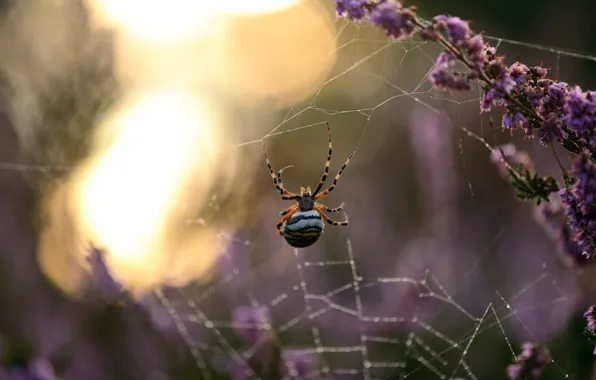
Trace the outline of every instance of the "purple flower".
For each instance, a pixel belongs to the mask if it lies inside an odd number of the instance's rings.
[[[363,19],[366,15],[366,8],[367,0],[336,0],[336,11],[337,17],[346,17],[351,20],[357,22]]]
[[[502,58],[496,58],[487,63],[485,72],[488,78],[493,79],[493,88],[505,93],[509,94],[516,84],[515,80],[510,76],[508,72],[509,70],[505,64]]]
[[[584,314],[587,323],[586,328],[586,332],[592,335],[592,336],[596,336],[596,310],[594,305],[593,305],[588,308],[588,309]]]
[[[481,101],[481,112],[489,112],[492,108],[493,105],[499,105],[504,96],[502,92],[494,88],[490,88],[489,90],[484,92]]]
[[[531,69],[531,74],[533,78],[538,79],[542,79],[546,77],[548,69],[547,71],[547,69],[540,66],[536,66]]]
[[[262,340],[269,339],[270,321],[271,321],[269,312],[266,307],[239,307],[234,309],[232,319],[236,334],[249,344],[252,345]]]
[[[571,256],[577,256],[577,249],[591,257],[596,251],[594,246],[596,235],[596,210],[591,204],[596,201],[596,181],[591,153],[596,152],[596,92],[582,91],[580,87],[570,88],[569,84],[545,78],[548,70],[540,66],[530,67],[519,62],[513,63],[509,68],[502,57],[496,55],[496,49],[485,43],[481,35],[472,33],[468,22],[454,16],[440,15],[433,18],[431,23],[418,19],[415,13],[415,7],[404,8],[401,0],[336,0],[337,14],[356,21],[367,19],[394,38],[404,38],[416,33],[425,39],[439,43],[445,51],[437,57],[435,65],[429,74],[429,80],[436,89],[462,91],[471,90],[473,80],[479,81],[482,89],[480,112],[489,112],[496,106],[506,107],[501,126],[512,131],[522,129],[528,137],[538,136],[542,145],[558,141],[570,152],[577,154],[586,148],[587,152],[577,159],[573,173],[579,179],[571,188],[562,190],[559,195],[565,207],[564,213],[568,221],[568,228],[559,228],[557,233],[565,251]],[[549,177],[549,186],[559,188],[553,177]],[[464,71],[453,70],[458,62],[464,67]],[[570,180],[566,169],[562,168],[566,182]]]
[[[573,186],[561,190],[561,198],[566,207],[565,213],[574,234],[574,240],[578,243],[584,254],[591,257],[595,254],[594,240],[596,237],[596,165],[593,161],[589,152],[582,152],[576,159],[574,164],[573,173],[577,179]]]
[[[569,93],[568,88],[568,84],[564,82],[556,82],[548,85],[547,89],[547,93],[548,97],[545,101],[547,107],[553,111],[557,111],[563,108],[568,100],[568,95]]]
[[[435,64],[436,66],[446,68],[450,67],[456,62],[457,58],[452,52],[444,52],[440,54],[439,55]]]
[[[437,88],[445,90],[459,90],[459,91],[471,89],[471,83],[468,77],[460,73],[453,73],[443,68],[439,67],[435,67],[429,75],[429,79],[433,85]]]
[[[549,202],[543,202],[536,208],[535,217],[540,225],[544,228],[547,234],[556,241],[559,253],[567,264],[572,267],[583,267],[589,262],[587,257],[581,253],[582,251],[574,239],[569,225],[567,224],[565,216],[565,208],[558,194],[554,193],[550,197]]]
[[[474,65],[474,68],[478,71],[482,70],[483,66],[487,60],[488,57],[487,52],[486,44],[483,40],[482,35],[476,35],[469,39],[468,38],[466,45],[465,45],[469,61]]]
[[[415,14],[409,9],[402,9],[402,5],[399,1],[393,0],[387,0],[377,5],[371,12],[370,17],[370,22],[384,29],[387,35],[396,39],[402,39],[410,36],[414,32],[415,26],[414,22]]]
[[[594,98],[594,93],[589,91],[585,92],[582,92],[580,86],[576,86],[570,90],[564,109],[565,114],[564,121],[567,126],[577,131],[580,135],[587,134],[593,134],[596,126],[596,102]]]
[[[529,126],[529,122],[527,118],[520,112],[516,112],[513,116],[509,112],[503,116],[502,125],[503,128],[514,130],[520,128],[527,129]]]
[[[562,129],[562,121],[555,113],[549,114],[540,127],[539,131],[540,141],[545,144],[547,144],[556,139],[559,141],[563,140],[565,135]]]
[[[546,348],[536,344],[530,343],[524,343],[522,346],[522,353],[516,357],[516,363],[507,367],[507,373],[510,380],[533,379],[539,379],[545,367],[551,360],[550,354]]]
[[[468,37],[470,33],[470,30],[468,22],[462,20],[458,17],[447,17],[445,21],[449,41],[456,46],[462,46],[465,44]]]
[[[457,59],[456,55],[450,52],[444,52],[439,55],[436,61],[435,66],[429,75],[429,79],[436,88],[447,90],[465,90],[471,88],[471,84],[468,76],[464,75],[463,73],[453,72],[450,69],[455,63]]]
[[[519,95],[524,97],[535,107],[539,109],[543,107],[544,97],[544,91],[541,87],[537,87],[533,85],[523,85],[518,91]]]
[[[527,75],[530,71],[530,69],[525,65],[521,63],[517,62],[516,62],[509,67],[509,74],[518,86],[523,84],[527,82]]]

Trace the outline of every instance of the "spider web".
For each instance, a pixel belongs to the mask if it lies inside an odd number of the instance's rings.
[[[290,191],[319,178],[324,159],[326,121],[331,125],[334,144],[333,167],[339,166],[357,143],[361,146],[327,205],[332,207],[344,201],[351,220],[348,228],[328,227],[318,244],[303,250],[292,249],[276,234],[277,213],[288,206],[276,197],[263,159],[256,179],[271,196],[252,214],[258,224],[232,236],[217,236],[228,243],[211,282],[180,288],[162,288],[146,301],[156,321],[186,343],[199,379],[262,378],[260,367],[277,351],[284,378],[383,379],[505,379],[505,366],[513,362],[522,341],[546,343],[562,329],[573,308],[575,290],[569,269],[562,267],[552,245],[532,219],[532,207],[518,203],[487,157],[495,140],[508,141],[492,131],[478,113],[479,91],[454,95],[433,90],[427,77],[440,50],[435,45],[417,40],[390,41],[371,28],[338,21],[336,43],[339,60],[334,70],[310,100],[280,116],[281,121],[264,135],[249,136],[233,149],[260,149],[263,140],[272,151],[277,143],[284,151],[269,152],[275,169],[294,164],[283,180]],[[509,61],[529,59],[553,68],[552,77],[575,83],[570,68],[596,61],[594,56],[518,41],[485,36]],[[549,379],[574,378],[569,359],[554,357],[546,371]],[[555,164],[546,159],[537,163],[539,170],[555,172]],[[1,169],[30,170],[28,166],[0,162]],[[535,154],[538,144],[530,143],[525,148]],[[297,139],[303,142],[299,147],[291,144]],[[386,142],[399,142],[398,149]],[[301,359],[306,371],[296,365]],[[501,187],[494,193],[489,187]]]
[[[290,109],[280,123],[263,136],[239,144],[235,149],[259,149],[263,139],[268,147],[282,146],[283,152],[269,153],[276,170],[292,163],[296,167],[284,177],[287,189],[296,189],[320,175],[325,148],[325,123],[330,122],[334,140],[334,166],[339,166],[356,143],[361,146],[333,196],[346,203],[351,225],[345,229],[330,227],[315,246],[302,250],[291,249],[275,232],[276,217],[286,204],[275,198],[264,162],[257,178],[265,184],[272,197],[253,214],[259,233],[248,229],[234,236],[219,236],[229,243],[212,282],[180,289],[164,288],[154,294],[189,348],[201,378],[266,378],[258,371],[274,349],[280,353],[283,378],[384,379],[502,379],[524,341],[546,344],[561,330],[573,310],[574,286],[571,272],[562,266],[551,244],[531,218],[532,206],[518,203],[487,158],[495,140],[512,140],[492,131],[478,113],[479,91],[457,95],[433,90],[427,76],[439,51],[435,45],[416,40],[393,42],[366,26],[356,27],[339,20],[337,38],[339,61],[333,73],[306,104]],[[543,63],[553,68],[551,77],[567,79],[565,67],[594,62],[594,56],[488,36],[488,40],[511,62],[531,57],[529,64]],[[561,379],[574,376],[568,359],[554,356],[544,378]],[[546,158],[538,162],[539,169],[555,173],[555,165]],[[387,177],[399,178],[400,183],[418,182],[417,189],[404,189]],[[532,153],[548,157],[532,142],[524,147]],[[419,197],[420,210],[413,211],[409,198]],[[384,144],[384,139],[401,142],[397,150]],[[355,182],[366,174],[370,184]],[[420,213],[412,220],[399,215]],[[297,138],[304,142],[299,146],[289,146]],[[296,368],[297,359],[306,367]],[[490,186],[500,187],[492,194]]]

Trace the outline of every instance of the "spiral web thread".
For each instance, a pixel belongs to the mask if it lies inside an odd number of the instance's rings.
[[[291,347],[294,353],[308,357],[316,357],[317,368],[310,374],[313,379],[322,374],[343,379],[433,379],[479,379],[477,373],[482,364],[476,364],[469,358],[476,349],[473,344],[490,334],[491,340],[498,336],[510,352],[510,363],[519,352],[519,348],[513,343],[505,324],[511,322],[518,324],[530,337],[534,337],[531,327],[523,322],[523,313],[541,309],[546,313],[571,300],[551,274],[552,266],[543,264],[541,272],[512,294],[507,295],[494,288],[494,297],[480,310],[471,311],[456,300],[459,289],[450,292],[430,269],[416,277],[371,277],[360,274],[358,256],[363,253],[354,251],[348,238],[345,249],[345,257],[340,260],[306,260],[301,252],[287,247],[285,254],[294,256],[295,264],[290,274],[295,275],[295,282],[282,289],[276,283],[268,285],[280,290],[272,298],[246,288],[243,303],[231,306],[266,307],[273,314],[297,299],[301,300],[300,311],[286,319],[274,318],[261,325],[243,324],[233,320],[230,309],[214,311],[207,305],[232,288],[243,289],[251,276],[228,250],[222,256],[228,263],[227,271],[215,283],[200,289],[164,289],[154,292],[156,297],[173,322],[177,332],[184,337],[203,379],[215,379],[218,372],[232,374],[238,378],[260,378],[249,364],[261,347],[272,342],[280,351]],[[466,98],[433,90],[427,78],[438,52],[436,47],[419,40],[390,41],[364,26],[359,27],[355,35],[346,32],[355,26],[339,21],[337,39],[337,53],[341,56],[344,50],[355,50],[357,55],[330,77],[306,105],[290,110],[282,122],[261,138],[244,142],[234,148],[252,145],[274,136],[291,136],[312,128],[324,128],[327,121],[349,118],[356,120],[361,129],[360,140],[376,132],[370,126],[372,117],[405,99],[412,101],[435,113],[442,113],[436,103],[449,104],[455,110],[471,105],[477,112],[480,92],[471,92]],[[376,315],[367,308],[365,291],[381,286],[414,286],[417,290],[414,295],[416,301],[431,300],[437,304],[432,315],[421,316],[416,308],[411,315]],[[352,74],[382,82],[387,94],[383,99],[351,109],[339,110],[321,105],[326,90],[338,82],[349,82]],[[572,52],[526,42],[484,36],[497,49],[512,47],[531,51],[553,68],[551,77],[556,79],[565,62],[573,60],[596,63],[596,56]],[[348,270],[342,284],[330,289],[319,289],[318,285],[309,283],[304,271],[331,270]],[[325,333],[329,326],[317,322],[330,314],[351,320],[352,329],[344,332],[353,340],[347,344],[340,342],[343,338],[328,339]],[[450,120],[456,133],[461,131],[460,146],[479,143],[487,148],[492,148],[482,136],[486,132],[482,118],[478,117],[479,132],[474,132],[457,122],[457,115]],[[400,73],[408,70],[407,63],[412,58],[425,69],[419,81],[409,89],[398,85]],[[452,313],[466,329],[455,335],[444,333],[438,315],[445,311]],[[264,332],[262,337],[249,347],[239,342],[235,332],[244,329],[256,329]],[[511,304],[539,287],[550,296],[539,302],[528,302],[517,308]],[[0,164],[0,170],[52,170],[61,169],[5,162]],[[285,335],[308,332],[308,342],[287,347]],[[241,241],[229,236],[219,236],[229,242],[228,249],[250,249],[251,241]],[[549,367],[562,379],[571,376],[555,356]],[[292,362],[282,360],[282,365],[292,374]],[[474,184],[468,182],[471,199],[475,203]],[[477,260],[483,260],[490,248],[490,241]],[[302,121],[314,115],[320,119],[314,122]],[[269,262],[263,262],[258,270],[266,270]],[[473,269],[461,277],[466,278],[473,274]],[[389,356],[380,352],[392,352]]]
[[[295,280],[292,285],[273,283],[267,285],[280,290],[271,298],[246,287],[244,304],[232,306],[264,307],[273,314],[300,300],[300,311],[287,317],[273,318],[261,324],[246,324],[233,320],[231,310],[213,312],[208,305],[209,300],[214,302],[231,288],[242,289],[252,275],[236,263],[236,256],[226,251],[223,258],[229,263],[228,269],[215,284],[201,290],[164,289],[154,293],[174,321],[190,348],[204,379],[216,378],[215,372],[231,373],[232,378],[260,378],[250,365],[263,346],[271,344],[281,350],[288,348],[305,357],[315,357],[316,367],[307,377],[318,378],[322,375],[340,379],[459,379],[480,379],[477,373],[482,366],[469,357],[473,354],[476,359],[485,354],[473,345],[486,335],[504,345],[510,354],[509,363],[519,354],[519,343],[510,337],[506,324],[517,324],[530,340],[540,344],[531,327],[523,321],[523,314],[535,310],[550,311],[571,300],[551,274],[552,266],[544,263],[540,272],[517,291],[508,295],[494,288],[493,297],[485,303],[483,308],[472,311],[456,300],[460,288],[450,292],[430,269],[417,277],[369,277],[359,273],[359,257],[364,252],[355,252],[349,238],[345,245],[345,258],[337,260],[311,260],[301,251],[288,247],[283,254],[292,255],[296,264],[290,269]],[[480,99],[478,90],[462,100],[458,95],[432,90],[427,78],[439,50],[423,41],[390,41],[362,26],[352,35],[346,38],[346,30],[355,26],[340,22],[337,38],[337,52],[340,56],[344,50],[354,49],[359,53],[329,78],[309,102],[302,107],[290,110],[282,122],[260,139],[241,143],[237,148],[254,144],[273,136],[285,135],[290,136],[311,128],[324,128],[325,122],[347,117],[357,121],[362,130],[359,141],[375,131],[369,125],[373,116],[403,99],[411,100],[433,112],[440,113],[437,102],[450,104],[455,111],[468,105],[476,107]],[[388,96],[373,104],[346,110],[323,107],[325,91],[338,82],[350,82],[349,75],[357,75],[382,82]],[[418,307],[408,315],[378,315],[367,307],[366,291],[379,287],[413,286],[415,303],[433,300],[433,313],[419,313]],[[529,49],[552,67],[551,77],[558,78],[562,64],[568,60],[596,61],[596,57],[524,42],[484,36],[499,51],[511,47]],[[478,118],[479,132],[473,132],[457,122],[457,117],[450,117],[455,132],[461,132],[460,146],[478,143],[492,149],[482,136],[487,131],[479,114]],[[319,284],[311,284],[304,272],[317,270],[347,273],[336,287],[321,289]],[[399,73],[407,68],[409,58],[426,63],[421,79],[411,88],[399,86]],[[465,329],[455,335],[442,332],[439,313],[451,313]],[[326,316],[333,320],[348,319],[350,330],[331,338],[325,333],[330,324],[320,323]],[[239,342],[234,332],[244,329],[257,329],[263,333],[260,339],[248,346]],[[550,295],[542,301],[523,302],[521,307],[512,306],[516,301],[539,288]],[[548,368],[557,378],[569,378],[568,369],[554,358]],[[306,343],[286,347],[286,335],[293,331],[308,337]],[[252,242],[221,236],[229,240],[232,251],[240,246],[249,251]],[[287,368],[286,378],[292,378],[294,362],[282,360],[281,365]],[[214,370],[209,363],[225,358],[226,365]],[[468,182],[471,199],[475,202],[474,185]],[[250,271],[267,270],[268,261]],[[303,121],[314,115],[321,120],[310,123]],[[462,279],[473,274],[475,265],[469,273],[462,273]],[[495,378],[506,378],[504,371]],[[487,255],[478,254],[480,262]],[[485,251],[491,250],[488,242]]]

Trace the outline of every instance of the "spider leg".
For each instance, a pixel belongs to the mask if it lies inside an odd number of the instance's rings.
[[[272,180],[275,187],[279,192],[283,199],[288,200],[292,200],[299,199],[300,195],[292,193],[283,188],[283,184],[281,182],[278,175],[280,175],[287,167],[281,170],[276,174],[271,164],[265,151],[265,146],[263,141],[262,143],[263,151]]]
[[[332,154],[332,147],[331,132],[330,127],[328,122],[327,121],[328,141],[329,147],[327,160],[326,160],[324,172],[321,178],[319,183],[314,191],[312,195],[313,197],[316,196],[323,186],[327,178],[329,173],[330,165]]]
[[[344,203],[343,203],[339,206],[335,208],[330,208],[320,203],[317,203],[317,205],[322,211],[329,212],[338,212],[342,210],[344,205]]]
[[[289,165],[277,171],[278,182],[281,188],[285,190],[285,194],[282,195],[282,199],[287,200],[291,200],[296,199],[293,197],[297,195],[298,194],[294,194],[288,191],[286,191],[283,185],[283,180],[282,178],[283,172],[289,168],[293,167],[293,165]]]
[[[280,184],[283,184],[282,177],[283,172],[288,169],[292,167],[293,167],[293,165],[289,165],[281,169],[277,172],[277,176],[279,180]]]
[[[359,148],[359,146],[356,146],[356,147],[352,152],[338,172],[333,181],[331,185],[324,191],[316,195],[314,198],[315,201],[322,198],[326,196],[336,188],[337,184],[338,181],[341,176],[341,175],[348,165],[350,161]]]
[[[287,215],[287,214],[296,210],[297,210],[297,205],[294,205],[281,212],[280,215],[283,216]]]
[[[280,221],[277,225],[276,227],[279,233],[283,236],[282,227],[298,210],[298,208],[297,208],[293,211],[289,211]]]
[[[315,209],[327,223],[336,226],[346,226],[348,225],[348,221],[346,220],[342,222],[337,222],[332,220],[326,215],[324,213],[319,207],[319,205],[317,205],[316,204]]]

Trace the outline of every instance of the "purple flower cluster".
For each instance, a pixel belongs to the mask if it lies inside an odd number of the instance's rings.
[[[549,202],[543,203],[536,207],[536,212],[535,216],[538,221],[544,228],[548,234],[557,244],[558,251],[562,256],[565,262],[570,266],[576,268],[582,268],[590,262],[588,258],[583,252],[576,240],[571,228],[567,222],[565,213],[566,209],[559,194],[552,193]]]
[[[506,109],[502,123],[503,128],[513,131],[521,128],[527,136],[534,136],[536,130],[542,143],[547,144],[555,140],[561,142],[568,137],[563,128],[562,119],[564,115],[568,85],[563,82],[556,82],[546,78],[547,70],[540,66],[530,68],[522,63],[517,62],[506,68],[508,77],[514,80],[508,93],[512,98],[503,100],[500,105],[504,105]],[[489,111],[491,107],[486,107],[483,111]]]
[[[550,195],[549,202],[544,202],[536,206],[535,216],[537,220],[543,227],[549,236],[555,240],[558,244],[558,251],[569,265],[576,268],[583,267],[588,261],[587,257],[580,248],[574,237],[572,230],[567,221],[565,213],[566,209],[559,194],[555,192]],[[522,167],[530,173],[535,173],[535,167],[531,158],[527,152],[517,150],[513,144],[507,144],[496,148],[491,152],[490,159],[497,167],[501,176],[505,179],[511,180],[511,172],[506,168],[505,162],[514,167]]]
[[[415,11],[416,7],[403,7],[402,1],[394,0],[382,0],[378,1],[360,0],[336,0],[336,13],[338,17],[344,17],[355,22],[359,22],[363,20],[367,20],[373,24],[378,26],[385,31],[388,36],[397,39],[403,39],[413,35],[417,27]]]
[[[384,30],[388,36],[399,39],[417,35],[424,39],[435,41],[443,46],[444,52],[439,55],[429,76],[430,81],[438,89],[462,91],[470,90],[472,80],[478,80],[483,91],[481,112],[488,112],[495,106],[502,106],[506,109],[501,126],[512,131],[519,129],[524,130],[527,136],[537,136],[543,144],[548,144],[555,140],[561,142],[569,150],[576,154],[584,148],[596,153],[596,98],[593,92],[584,92],[578,87],[570,88],[569,84],[545,78],[548,70],[540,66],[530,67],[518,62],[508,67],[502,57],[496,55],[494,49],[484,42],[481,35],[472,33],[468,22],[457,17],[440,15],[433,18],[430,24],[424,23],[416,17],[416,7],[405,8],[400,0],[336,0],[337,15],[358,22],[366,20]],[[465,71],[455,70],[458,63],[466,67]]]
[[[595,241],[596,237],[596,165],[592,159],[590,154],[586,152],[582,152],[576,159],[572,173],[576,181],[573,185],[561,190],[561,198],[566,207],[565,213],[567,217],[573,236],[583,254],[589,257],[594,257],[596,253]]]
[[[583,92],[579,86],[575,86],[567,92],[564,106],[565,110],[562,122],[570,129],[576,133],[580,140],[582,145],[593,151],[596,146],[596,93],[589,91]]]
[[[477,79],[487,59],[486,45],[480,35],[472,35],[468,22],[456,17],[450,17],[441,15],[435,17],[431,25],[426,27],[421,34],[421,38],[442,41],[446,48],[438,57],[434,68],[428,77],[437,89],[466,91],[471,89],[471,80]],[[465,63],[468,68],[466,72],[454,71],[457,61]]]
[[[550,354],[546,348],[532,343],[524,343],[522,346],[522,350],[521,354],[517,356],[515,364],[513,364],[507,367],[507,372],[509,379],[513,380],[530,379],[538,379],[540,378],[545,367],[551,360]]]
[[[415,35],[440,44],[444,50],[438,57],[428,78],[436,89],[463,91],[472,89],[471,81],[477,81],[482,89],[480,112],[490,112],[496,105],[505,108],[501,126],[512,133],[521,129],[527,137],[537,137],[542,144],[550,145],[563,175],[564,188],[556,193],[560,187],[552,176],[541,178],[535,172],[528,157],[517,153],[514,148],[503,148],[493,152],[493,161],[497,162],[502,174],[511,180],[514,187],[523,190],[516,195],[522,199],[538,199],[539,217],[549,232],[559,240],[559,248],[566,258],[577,266],[585,265],[587,259],[596,255],[596,92],[584,91],[578,86],[570,86],[566,83],[546,78],[548,69],[540,66],[531,67],[517,62],[508,67],[502,57],[496,56],[496,51],[482,40],[482,36],[471,31],[468,22],[455,17],[441,15],[434,17],[431,23],[422,22],[415,14],[415,7],[405,8],[399,0],[336,0],[337,15],[358,22],[366,20],[382,29],[391,37],[403,38]],[[509,368],[510,377],[517,378],[523,364],[548,358],[548,354],[526,344],[517,365]],[[571,174],[565,169],[552,143],[557,142],[574,156]],[[594,330],[593,307],[586,313],[590,332]],[[511,163],[522,168],[523,173],[518,173]],[[457,65],[462,66],[465,71],[456,70]],[[549,201],[541,205],[540,201]]]

